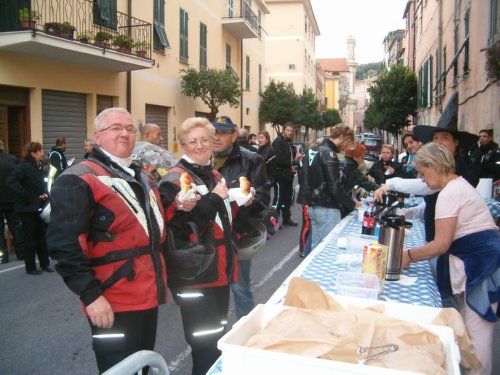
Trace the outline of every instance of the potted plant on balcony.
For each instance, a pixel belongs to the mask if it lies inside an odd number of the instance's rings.
[[[133,42],[133,39],[125,35],[118,35],[113,38],[112,43],[119,52],[128,53],[129,53],[130,55]]]
[[[77,37],[80,42],[83,43],[87,44],[93,37],[93,33],[90,31],[84,31],[77,34]]]
[[[40,18],[39,12],[32,10],[28,8],[23,8],[19,10],[19,18],[21,27],[25,29],[34,29],[36,26],[37,20],[41,19]]]
[[[109,49],[111,46],[109,42],[113,37],[112,34],[108,33],[109,32],[99,31],[101,32],[97,32],[94,38],[95,44],[98,46]]]
[[[133,46],[135,50],[136,55],[143,58],[147,56],[147,53],[150,48],[151,44],[149,42],[145,41],[138,41],[133,44]]]
[[[48,22],[44,24],[44,31],[49,34],[69,39],[73,39],[73,35],[75,30],[75,27],[68,22]]]

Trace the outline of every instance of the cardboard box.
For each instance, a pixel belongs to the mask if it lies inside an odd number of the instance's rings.
[[[412,372],[396,370],[374,366],[354,364],[258,349],[244,346],[249,338],[265,327],[267,323],[284,309],[291,308],[281,305],[269,305],[257,305],[249,315],[236,323],[231,330],[219,340],[218,347],[222,352],[222,370],[224,375],[250,375],[278,373],[276,374],[299,375],[309,374],[318,375],[345,374],[382,374],[387,375],[400,374],[416,374]],[[351,304],[363,307],[382,304],[386,306],[386,315],[403,320],[420,324],[439,336],[444,345],[446,360],[446,370],[448,375],[460,375],[459,367],[460,357],[457,345],[455,343],[452,328],[428,324],[441,309],[389,302],[378,301],[342,296],[333,296],[337,301],[343,305]]]

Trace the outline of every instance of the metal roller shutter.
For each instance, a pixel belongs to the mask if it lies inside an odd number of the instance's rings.
[[[153,105],[146,105],[146,123],[152,123],[157,125],[161,128],[161,133],[164,139],[163,142],[162,147],[168,149],[169,142],[168,141],[168,112],[170,107]]]
[[[47,156],[58,137],[62,136],[66,137],[68,143],[68,147],[65,153],[67,159],[75,158],[75,162],[81,161],[84,154],[83,143],[87,135],[86,95],[84,94],[47,90],[42,90],[42,109],[43,143],[45,152]]]

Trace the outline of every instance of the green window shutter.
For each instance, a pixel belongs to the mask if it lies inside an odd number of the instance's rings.
[[[423,107],[427,107],[428,105],[428,62],[427,60],[424,64],[423,84]]]
[[[246,84],[245,86],[246,90],[250,90],[250,58],[247,54],[246,59]]]
[[[431,106],[432,108],[433,102],[433,89],[432,91],[433,85],[433,57],[431,56],[430,55],[428,64],[429,72],[429,85],[428,89],[429,95],[429,106]]]
[[[181,8],[180,11],[180,37],[179,35],[180,41],[180,60],[184,62],[187,62],[188,58],[188,14],[185,10]]]
[[[207,66],[207,27],[204,23],[200,23],[200,68],[206,68]]]
[[[103,26],[110,29],[117,30],[117,0],[94,0],[94,7],[93,12],[94,24],[98,25]]]
[[[228,44],[226,44],[226,68],[230,68],[231,66],[231,46]]]
[[[165,17],[164,0],[154,0],[154,12],[153,19],[154,17],[153,26],[153,46],[155,50],[163,52],[165,48],[170,48],[170,46],[166,32],[164,19]]]

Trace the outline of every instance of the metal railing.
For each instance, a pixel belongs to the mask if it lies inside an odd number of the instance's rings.
[[[21,8],[10,1],[2,6],[3,19],[1,31],[14,31],[22,29],[31,29],[37,32],[42,32],[64,38],[84,41],[101,47],[108,48],[114,47],[121,52],[134,54],[140,51],[146,51],[146,55],[141,57],[151,58],[152,28],[150,23],[112,9],[99,7],[99,2],[88,0],[31,0],[31,8]],[[37,22],[30,25],[21,22],[21,14],[24,9],[24,14]],[[98,42],[103,33],[108,33],[109,37],[105,44]],[[86,35],[90,38],[82,38]]]
[[[259,38],[261,35],[261,28],[258,21],[258,18],[255,13],[251,8],[251,6],[248,2],[248,0],[225,0],[225,7],[224,18],[233,19],[237,18],[238,19],[242,18],[246,20],[254,31],[258,34]]]
[[[142,350],[131,355],[103,373],[103,375],[132,375],[147,366],[149,366],[149,374],[162,375],[169,375],[169,371],[166,363],[163,357],[159,354],[153,351]]]

